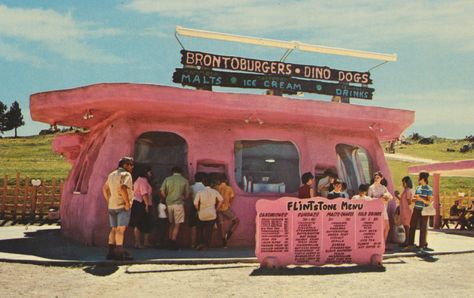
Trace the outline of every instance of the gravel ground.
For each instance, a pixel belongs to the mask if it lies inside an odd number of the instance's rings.
[[[378,296],[387,297],[403,296],[412,297],[438,297],[442,296],[459,297],[471,297],[474,289],[473,277],[474,271],[474,254],[462,254],[458,255],[446,255],[423,259],[417,257],[390,259],[385,262],[385,268],[381,270],[368,267],[346,266],[298,267],[276,270],[260,270],[257,264],[203,265],[141,265],[97,267],[53,267],[8,263],[0,263],[0,289],[2,297],[164,297],[300,297],[304,296],[315,297],[374,297]]]

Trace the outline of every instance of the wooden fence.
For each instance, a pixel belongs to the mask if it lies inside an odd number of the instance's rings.
[[[441,192],[440,195],[440,215],[444,218],[450,218],[450,209],[456,200],[460,200],[459,209],[463,207],[467,209],[472,208],[472,206],[474,199],[472,192],[469,190],[460,190],[453,192]],[[460,196],[461,192],[464,196]]]
[[[51,181],[43,181],[27,178],[20,178],[20,174],[16,173],[16,178],[9,180],[9,176],[4,176],[0,191],[0,219],[5,220],[29,220],[33,221],[46,219],[55,213],[50,210],[59,210],[61,197],[63,186],[63,181],[59,181],[55,178],[52,178]]]

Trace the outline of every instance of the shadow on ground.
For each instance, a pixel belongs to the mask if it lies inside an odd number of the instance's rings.
[[[60,231],[57,227],[49,229],[43,229],[35,231],[28,231],[26,226],[22,238],[16,237],[12,239],[4,239],[0,240],[0,253],[8,253],[39,257],[56,261],[104,262],[107,248],[87,246],[81,244],[67,239],[62,236]],[[232,248],[224,249],[218,248],[205,251],[198,251],[190,249],[184,249],[175,251],[163,249],[151,248],[145,249],[129,249],[133,256],[135,261],[144,262],[151,260],[167,260],[172,259],[176,260],[197,259],[217,259],[254,258],[255,254],[253,248]]]
[[[83,268],[83,271],[92,275],[96,276],[100,276],[105,277],[103,276],[108,276],[116,272],[119,268],[118,266],[114,265],[92,265],[94,266],[90,266]]]
[[[28,231],[26,226],[23,238],[9,239],[4,239],[0,240],[0,252],[33,256],[55,260],[83,260],[84,256],[88,256],[86,260],[103,259],[105,248],[80,246],[62,237],[59,228],[44,229],[35,231]]]
[[[385,272],[386,268],[382,266],[346,266],[328,267],[322,266],[324,267],[306,267],[284,268],[273,269],[265,268],[259,268],[253,271],[249,276],[276,276],[281,275],[285,276],[302,275],[326,275],[349,274],[357,273],[376,272]]]
[[[175,268],[169,269],[147,270],[130,270],[128,267],[125,272],[129,274],[133,274],[154,273],[166,273],[175,272],[196,271],[218,270],[246,268],[258,267],[258,265],[235,265],[233,266],[211,266],[207,267],[191,268]]]

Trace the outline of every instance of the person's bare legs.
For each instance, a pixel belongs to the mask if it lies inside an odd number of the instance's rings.
[[[231,236],[235,231],[239,225],[240,223],[240,219],[238,217],[234,217],[231,221],[231,223],[228,234],[228,238],[230,238],[230,234]]]
[[[384,241],[386,242],[388,237],[389,231],[389,220],[384,220]]]
[[[129,260],[133,259],[129,252],[127,251],[123,248],[124,236],[125,231],[127,227],[128,226],[118,226],[116,229],[115,233],[116,253],[117,251],[116,257],[120,260]]]
[[[404,244],[405,246],[408,245],[409,232],[410,226],[406,225],[404,226],[405,232],[405,240]]]
[[[110,260],[110,259],[114,259],[115,257],[116,252],[115,251],[116,244],[115,239],[115,233],[116,229],[115,227],[111,227],[108,238],[108,252],[106,258]]]
[[[181,223],[171,223],[169,229],[169,248],[174,250],[178,249],[177,243],[176,240],[179,232],[180,224]]]
[[[176,241],[179,231],[180,227],[180,223],[175,223],[172,225],[171,232],[171,239],[172,241]]]
[[[190,229],[190,233],[191,243],[192,248],[194,248],[198,245],[197,240],[197,228],[196,226],[192,226]]]
[[[144,246],[147,247],[151,247],[154,245],[151,242],[151,233],[146,233],[142,234],[144,235]]]
[[[141,234],[140,230],[136,227],[134,229],[134,237],[135,243],[134,247],[137,248],[142,248],[144,247],[142,243],[141,242]]]
[[[114,245],[116,244],[115,239],[115,237],[116,227],[112,227],[109,233],[108,242],[109,245]]]
[[[224,222],[223,218],[219,215],[218,214],[216,223],[217,225],[218,231],[223,243],[223,247],[225,247],[227,246],[226,233],[224,229]]]
[[[168,236],[169,240],[173,240],[172,237],[175,224],[174,223],[170,223],[169,226],[169,231]]]
[[[117,228],[116,226],[115,237],[115,244],[118,246],[123,246],[124,238],[124,233],[126,229],[126,226],[118,226]]]

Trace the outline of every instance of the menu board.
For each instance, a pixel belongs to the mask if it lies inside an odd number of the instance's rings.
[[[268,200],[262,199],[257,201],[256,236],[256,255],[262,265],[271,259],[273,264],[277,263],[280,267],[292,264],[298,265],[351,264],[374,264],[380,261],[385,249],[385,244],[383,240],[383,221],[382,217],[383,203],[380,199],[370,200],[350,200],[341,198],[330,200],[319,197],[308,199],[300,199],[287,197],[276,200]]]

